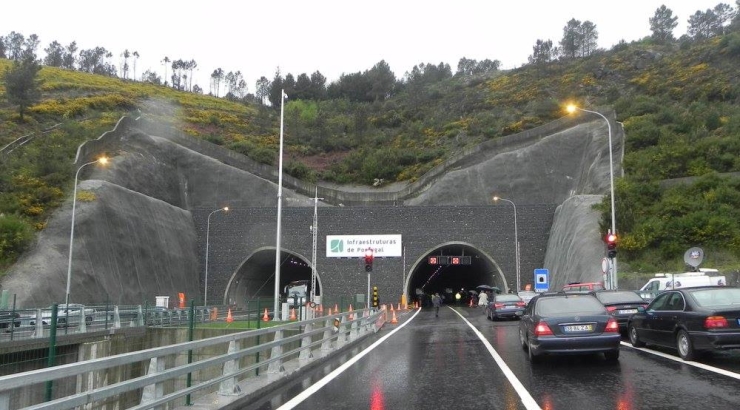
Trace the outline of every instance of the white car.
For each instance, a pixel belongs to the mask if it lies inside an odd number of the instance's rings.
[[[525,303],[529,303],[529,302],[533,297],[537,295],[537,293],[533,291],[521,291],[517,293],[519,294],[518,295]]]
[[[69,305],[62,304],[58,305],[57,320],[57,326],[75,325],[80,323],[81,311],[84,311],[85,324],[90,325],[92,324],[95,312],[93,308],[87,308],[81,304],[74,304],[70,303]],[[50,325],[51,321],[53,306],[50,306],[42,310],[41,319],[43,325]],[[35,324],[36,316],[34,315],[29,323],[30,325],[34,326]]]

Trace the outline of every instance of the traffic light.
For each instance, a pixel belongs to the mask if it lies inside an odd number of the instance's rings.
[[[372,302],[371,306],[374,308],[379,308],[379,301],[378,290],[376,286],[373,287],[372,296]]]
[[[617,254],[617,235],[613,233],[609,233],[606,238],[607,246],[607,254],[608,258],[615,258]]]
[[[373,263],[373,253],[372,249],[368,248],[365,253],[364,259],[365,261],[365,270],[366,272],[370,272],[372,271]]]

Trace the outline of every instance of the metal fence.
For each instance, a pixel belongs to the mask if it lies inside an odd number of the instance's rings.
[[[185,329],[149,328],[146,332],[187,332],[187,341],[116,355],[108,355],[113,341],[107,337],[78,347],[78,355],[85,355],[90,359],[0,377],[0,410],[10,409],[127,408],[143,409],[154,408],[168,409],[202,403],[227,403],[247,399],[251,393],[276,380],[276,375],[286,375],[322,358],[352,342],[379,329],[386,322],[386,311],[356,310],[313,318],[319,310],[305,308],[303,314],[310,317],[306,320],[285,323],[270,327],[193,340],[197,338],[192,324]],[[232,311],[231,320],[241,320],[245,317],[234,318]],[[80,313],[80,322],[85,317]]]

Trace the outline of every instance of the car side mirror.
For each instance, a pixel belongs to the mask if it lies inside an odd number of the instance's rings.
[[[638,306],[637,309],[638,313],[645,313],[646,309],[646,308],[642,306]]]

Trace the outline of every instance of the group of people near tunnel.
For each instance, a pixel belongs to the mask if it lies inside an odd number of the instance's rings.
[[[463,288],[453,294],[446,294],[442,292],[426,293],[422,293],[417,295],[419,303],[421,307],[435,307],[434,298],[438,294],[440,304],[452,304],[464,306],[469,306],[472,300],[473,307],[485,307],[490,300],[492,300],[492,291],[486,290],[479,293],[475,291],[467,291]]]

